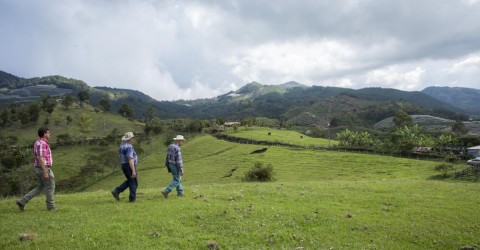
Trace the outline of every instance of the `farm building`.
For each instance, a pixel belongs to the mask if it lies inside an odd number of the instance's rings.
[[[468,154],[473,156],[474,157],[480,157],[480,145],[478,146],[468,148]]]
[[[224,125],[226,127],[232,127],[236,125],[239,126],[242,124],[239,122],[225,122]]]

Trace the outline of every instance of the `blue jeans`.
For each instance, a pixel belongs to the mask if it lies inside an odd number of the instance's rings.
[[[55,208],[54,196],[55,188],[55,183],[53,171],[49,168],[46,168],[50,179],[46,180],[43,177],[43,172],[41,168],[35,168],[35,174],[37,182],[37,186],[29,192],[21,199],[18,201],[23,205],[25,205],[34,197],[45,191],[46,197],[46,205],[49,210]]]
[[[136,191],[138,186],[138,182],[137,177],[138,179],[138,172],[136,177],[132,179],[132,172],[128,162],[127,164],[122,164],[122,170],[127,180],[123,182],[120,186],[116,187],[113,191],[117,194],[121,193],[128,188],[129,188],[130,193],[129,197],[129,201],[131,202],[136,200]],[[137,165],[136,167],[135,165],[135,171],[136,169]]]
[[[168,193],[169,193],[174,189],[176,188],[177,194],[177,195],[182,196],[183,194],[182,176],[180,176],[180,172],[179,169],[176,164],[171,164],[170,162],[169,167],[169,168],[172,174],[173,179],[172,180],[170,184],[166,187],[164,191]]]

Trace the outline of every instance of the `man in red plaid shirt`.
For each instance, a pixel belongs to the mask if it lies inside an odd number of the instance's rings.
[[[48,210],[53,211],[55,210],[55,206],[54,197],[55,186],[54,175],[51,169],[53,161],[51,150],[49,146],[48,141],[50,137],[50,131],[45,127],[39,128],[38,133],[39,139],[35,142],[34,147],[34,168],[38,186],[29,192],[22,198],[16,201],[16,203],[22,213],[26,204],[34,197],[45,191],[46,197],[46,206]]]

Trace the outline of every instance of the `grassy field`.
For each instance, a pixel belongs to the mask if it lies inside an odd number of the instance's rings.
[[[338,141],[321,138],[316,138],[310,137],[294,131],[286,130],[281,130],[273,128],[257,127],[239,127],[236,132],[233,128],[227,128],[225,131],[226,134],[232,136],[251,140],[262,141],[274,142],[287,144],[300,146],[305,147],[324,147],[336,145],[338,144]]]
[[[86,192],[64,195],[60,189],[56,199],[60,211],[46,212],[43,196],[35,198],[27,205],[25,213],[19,212],[13,198],[0,200],[0,249],[90,249],[94,248],[115,249],[143,248],[150,249],[269,249],[459,249],[464,246],[479,247],[480,240],[479,184],[442,179],[432,169],[437,162],[397,158],[386,156],[311,150],[296,150],[271,146],[264,154],[249,154],[262,146],[234,144],[205,135],[189,139],[182,149],[185,159],[184,183],[187,197],[178,198],[173,195],[165,201],[159,192],[171,179],[164,167],[165,148],[153,143],[139,162],[139,198],[143,202],[132,204],[127,202],[128,191],[122,194],[120,203],[114,200],[109,191],[123,181],[122,174],[118,172],[89,187]],[[273,165],[276,181],[269,183],[246,183],[241,180],[244,174],[256,161]],[[225,177],[232,169],[236,169],[231,177]]]
[[[47,126],[52,133],[52,137],[56,143],[56,136],[62,134],[69,133],[74,139],[78,139],[81,137],[87,138],[94,137],[103,137],[109,134],[114,128],[118,129],[119,133],[123,133],[127,131],[139,132],[143,132],[144,124],[129,120],[121,116],[99,111],[98,113],[92,106],[86,105],[82,108],[77,105],[66,110],[63,106],[58,105],[52,113],[47,116],[46,112],[41,112],[38,124],[32,125],[26,125],[10,126],[2,129],[1,135],[5,137],[10,136],[14,136],[18,138],[17,145],[23,146],[26,145],[30,145],[36,140],[38,128],[42,126]],[[91,124],[86,130],[81,128],[79,124],[80,118],[82,114],[86,114],[91,120]],[[67,116],[72,117],[72,122],[68,124],[67,120]],[[48,118],[49,123],[44,125],[44,121]]]

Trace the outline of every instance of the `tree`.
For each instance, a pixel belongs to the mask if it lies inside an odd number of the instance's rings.
[[[413,120],[407,113],[402,110],[398,110],[395,114],[393,121],[395,123],[395,127],[400,128],[405,126],[409,127],[413,126]]]
[[[171,125],[171,129],[175,131],[185,131],[185,126],[186,128],[185,121],[182,119],[177,119],[173,120]]]
[[[187,126],[188,130],[192,132],[198,132],[198,133],[202,132],[203,128],[205,127],[203,122],[199,120],[191,120]]]
[[[345,129],[345,130],[338,133],[337,134],[337,138],[340,142],[340,146],[352,146],[359,147],[368,148],[374,145],[374,140],[371,135],[367,132],[353,132],[347,129]]]
[[[80,117],[79,125],[83,131],[89,131],[91,127],[92,122],[92,118],[87,114],[86,113],[82,113]]]
[[[73,143],[73,137],[68,133],[64,133],[66,134],[61,134],[57,135],[57,144],[60,145],[69,145]]]
[[[30,118],[29,113],[26,107],[22,107],[24,108],[19,109],[17,115],[17,116],[20,121],[22,125],[25,125],[29,123]]]
[[[23,126],[24,125],[31,123],[37,123],[40,116],[41,107],[40,106],[37,102],[34,102],[30,104],[31,105],[21,107],[17,112],[18,112],[18,118]]]
[[[57,104],[55,103],[57,102],[50,102],[50,104],[49,102],[45,111],[49,114],[51,114],[54,110]]]
[[[70,124],[73,120],[71,116],[69,115],[68,114],[66,118],[67,124],[67,125],[71,125]]]
[[[68,109],[72,104],[73,106],[74,98],[72,96],[68,95],[62,100],[62,104],[65,108],[65,110],[69,110]]]
[[[148,134],[152,133],[155,134],[160,134],[163,130],[163,126],[160,119],[159,118],[155,118],[149,122],[146,123],[144,130],[145,133]]]
[[[134,116],[134,112],[132,108],[127,104],[123,103],[119,109],[118,113],[124,117],[129,118],[133,118]]]
[[[47,94],[41,94],[40,98],[41,100],[41,106],[42,110],[46,111],[47,108],[49,103],[50,96]]]
[[[457,139],[451,135],[440,135],[437,140],[437,146],[443,147],[448,146],[454,145],[456,143]]]
[[[0,114],[0,125],[5,126],[11,123],[12,121],[12,114],[9,108],[5,108]]]
[[[56,105],[56,102],[51,100],[50,95],[46,94],[41,94],[41,109],[46,112],[50,114],[53,112]]]
[[[340,143],[338,144],[341,146],[348,146],[350,142],[350,138],[352,133],[348,128],[338,133],[337,134],[337,141],[338,139]]]
[[[147,121],[150,121],[154,119],[156,111],[156,109],[152,107],[149,107],[147,111],[146,116]]]
[[[110,100],[106,98],[102,98],[99,102],[100,107],[103,111],[107,112],[110,111],[111,107],[111,105]]]
[[[443,173],[443,177],[447,177],[448,173],[449,170],[453,170],[454,169],[454,165],[451,163],[445,163],[447,162],[439,164],[433,169],[436,171],[442,172]]]
[[[83,107],[84,102],[88,101],[89,99],[89,94],[88,90],[83,90],[78,93],[78,97],[80,102],[80,106],[81,104]]]
[[[225,123],[223,118],[216,118],[215,120],[215,124],[221,126],[225,125],[223,124]]]
[[[409,127],[406,125],[403,127],[398,128],[393,132],[392,137],[392,141],[401,152],[410,152],[415,145],[416,147],[419,143],[420,133],[420,128],[417,124],[413,125],[415,126]]]
[[[469,131],[469,130],[462,121],[457,120],[458,121],[454,121],[456,122],[452,124],[452,132],[458,135],[462,135],[468,133]]]
[[[255,122],[255,118],[254,118],[248,117],[250,118],[245,118],[241,121],[241,125],[244,126],[248,127],[252,126]],[[223,123],[222,124],[223,126]]]

